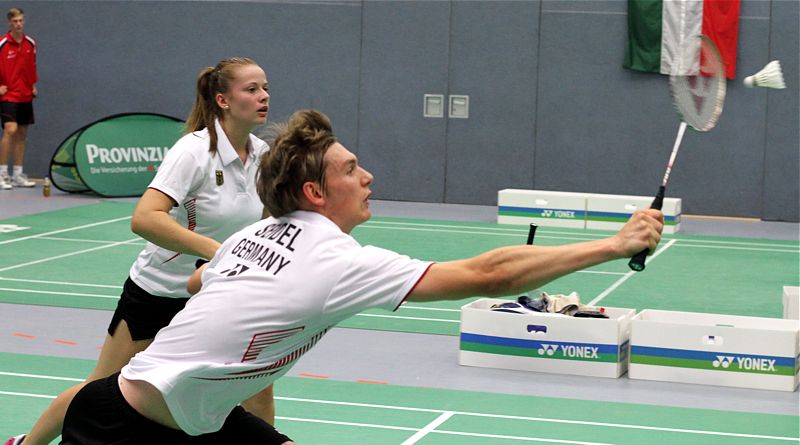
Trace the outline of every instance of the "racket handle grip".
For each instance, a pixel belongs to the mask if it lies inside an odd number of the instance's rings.
[[[639,272],[645,269],[645,262],[649,249],[645,248],[631,258],[628,264],[631,270]],[[649,208],[660,210],[662,209],[665,190],[665,186],[661,185],[659,188],[658,192]]]
[[[527,245],[532,245],[533,243],[534,237],[538,226],[534,223],[530,223],[528,236],[527,241]]]

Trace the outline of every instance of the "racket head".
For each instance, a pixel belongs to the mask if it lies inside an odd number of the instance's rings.
[[[670,76],[670,90],[674,106],[681,120],[696,130],[705,132],[714,128],[723,110],[726,90],[725,67],[720,53],[716,46],[710,38],[704,35],[699,35],[695,37],[687,39],[687,43],[682,46],[679,64]]]

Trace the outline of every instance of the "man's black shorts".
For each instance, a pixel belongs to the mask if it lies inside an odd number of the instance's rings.
[[[3,125],[9,122],[15,122],[19,125],[30,125],[34,123],[34,115],[32,102],[18,103],[14,102],[2,101],[0,104],[0,119]]]
[[[258,445],[278,445],[290,440],[268,423],[247,412],[240,405],[233,409],[219,431],[198,436],[190,436],[181,431],[172,429],[147,419],[130,406],[120,391],[118,383],[119,372],[109,377],[94,381],[83,387],[76,395],[69,406],[63,424],[61,445],[92,445],[109,444],[132,445],[155,444],[184,445],[206,445],[229,444]]]
[[[108,328],[109,335],[113,336],[121,320],[125,320],[133,341],[153,339],[158,331],[169,324],[172,319],[186,304],[189,298],[177,298],[161,297],[152,295],[137,285],[129,277],[125,283],[118,304]]]

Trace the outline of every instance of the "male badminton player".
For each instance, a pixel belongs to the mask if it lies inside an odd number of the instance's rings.
[[[285,437],[256,432],[242,433],[247,427],[236,405],[276,381],[335,324],[359,312],[374,307],[396,310],[404,300],[421,301],[459,299],[476,295],[506,295],[532,289],[565,274],[610,260],[629,257],[643,248],[654,250],[659,240],[664,218],[659,210],[637,211],[619,232],[609,238],[561,246],[521,245],[496,249],[469,259],[439,263],[417,260],[380,248],[360,245],[348,233],[370,218],[369,199],[373,176],[358,164],[356,156],[335,140],[328,117],[312,109],[294,113],[280,131],[269,153],[261,159],[258,192],[272,216],[245,228],[225,241],[209,264],[202,266],[189,282],[189,290],[197,293],[145,351],[138,353],[120,374],[88,384],[74,399],[65,418],[62,444],[93,443],[140,444],[145,443],[248,443],[277,443]],[[98,409],[113,402],[131,413],[131,420],[120,419],[118,411]]]

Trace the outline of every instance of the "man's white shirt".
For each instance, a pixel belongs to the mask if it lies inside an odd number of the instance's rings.
[[[369,308],[397,309],[432,264],[372,246],[362,246],[325,217],[313,212],[297,211],[279,219],[269,218],[251,225],[226,240],[204,273],[202,289],[173,320],[170,325],[160,331],[148,349],[136,355],[121,373],[126,379],[147,381],[160,390],[176,422],[187,434],[194,435],[217,431],[233,408],[242,401],[259,392],[288,371],[294,362],[307,351],[336,323]]]

